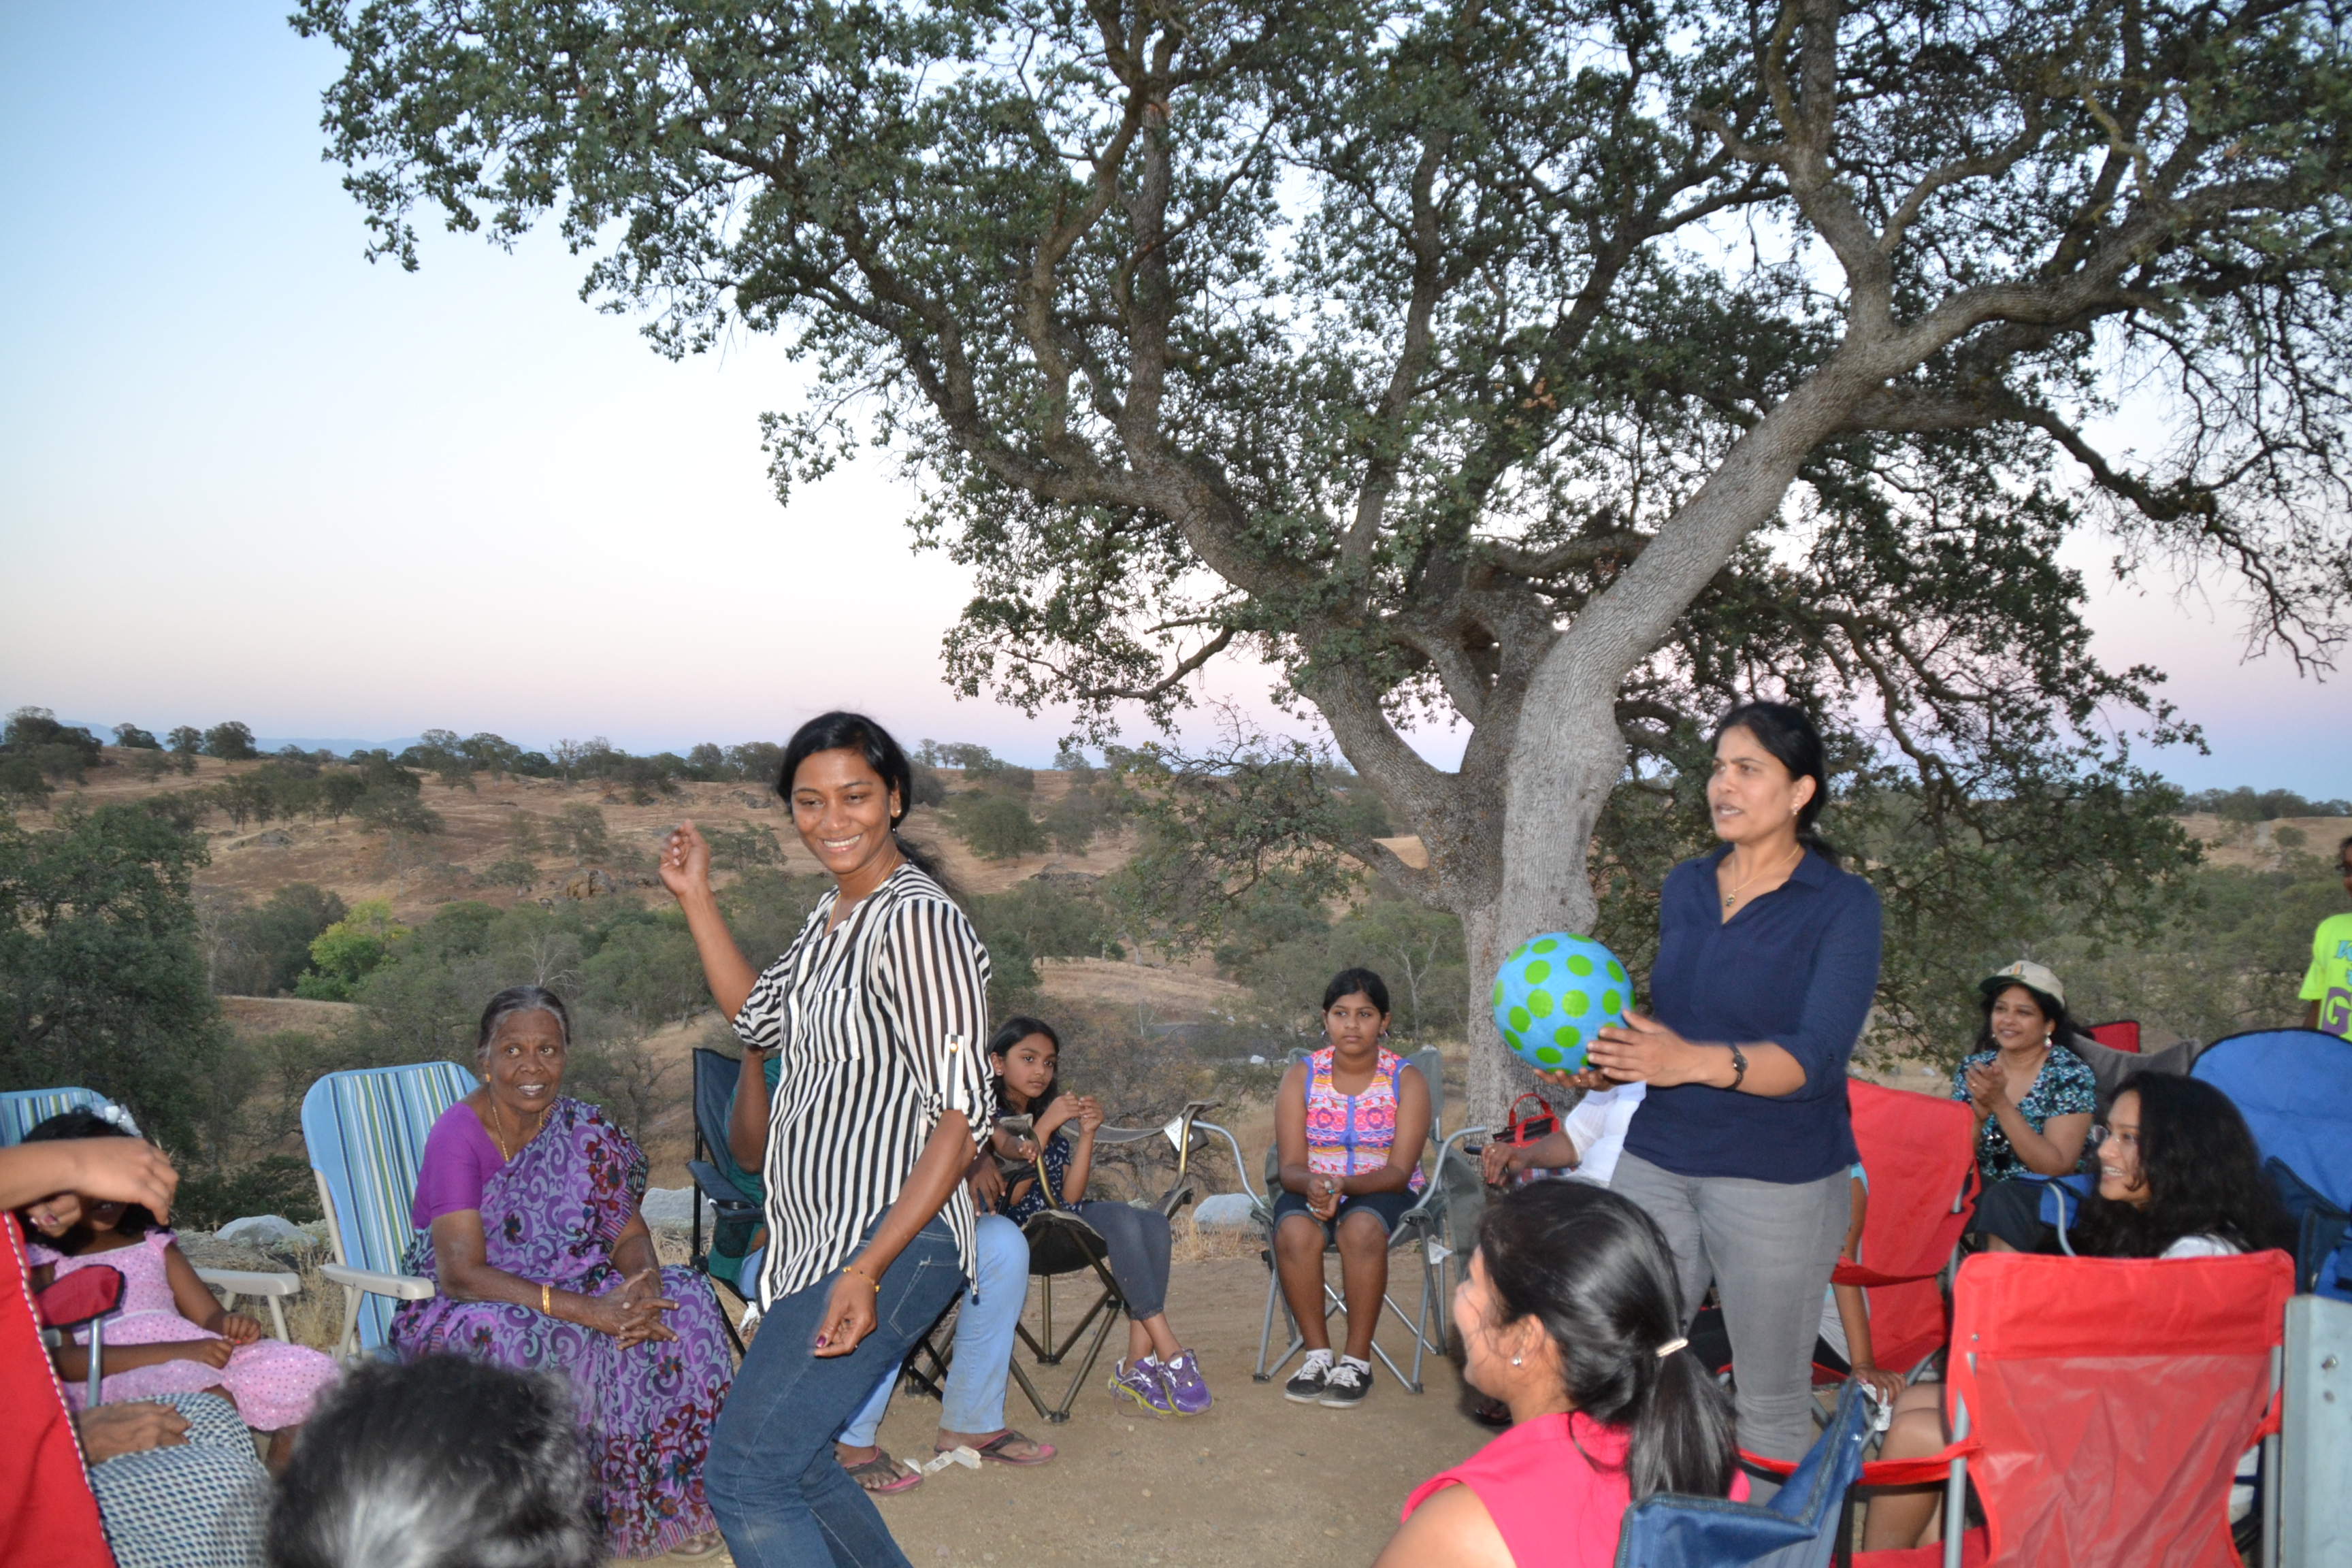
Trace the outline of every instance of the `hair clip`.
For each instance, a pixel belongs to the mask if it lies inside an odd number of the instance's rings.
[[[1677,1338],[1658,1348],[1655,1353],[1658,1358],[1663,1359],[1688,1347],[1687,1338]]]

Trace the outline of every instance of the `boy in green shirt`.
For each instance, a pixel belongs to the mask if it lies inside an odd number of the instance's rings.
[[[2315,931],[2312,960],[2299,994],[2307,1002],[2304,1026],[2352,1039],[2352,913],[2334,915],[2322,921]],[[2337,858],[2347,892],[2352,892],[2352,837],[2338,845]]]

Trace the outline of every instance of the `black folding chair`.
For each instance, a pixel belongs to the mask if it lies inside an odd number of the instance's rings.
[[[1030,1273],[1040,1289],[1040,1331],[1034,1334],[1024,1321],[1015,1330],[1040,1366],[1059,1367],[1092,1329],[1082,1360],[1057,1404],[1049,1405],[1017,1357],[1009,1371],[1041,1417],[1050,1424],[1066,1424],[1076,1396],[1097,1363],[1101,1350],[1128,1306],[1108,1265],[1108,1245],[1098,1232],[1066,1207],[1048,1189],[1049,1206],[1023,1226],[1030,1248]],[[1198,1187],[1189,1159],[1208,1142],[1193,1123],[1215,1101],[1190,1101],[1163,1127],[1137,1129],[1100,1128],[1094,1138],[1097,1148],[1132,1145],[1165,1137],[1176,1152],[1176,1174],[1153,1206],[1171,1219],[1197,1198]],[[939,1399],[952,1353],[950,1317],[944,1313],[911,1349],[903,1371],[907,1386]],[[1057,1278],[1091,1273],[1100,1292],[1067,1332],[1057,1335],[1054,1321],[1053,1284]]]
[[[740,1278],[741,1265],[763,1217],[764,1194],[759,1175],[743,1170],[733,1159],[728,1137],[733,1097],[740,1074],[740,1059],[699,1047],[693,1051],[695,1124],[695,1155],[687,1167],[700,1195],[709,1201],[716,1214],[710,1246],[705,1249],[700,1201],[692,1205],[691,1266],[728,1290],[748,1310],[752,1295]],[[744,1344],[730,1314],[721,1311],[722,1322],[740,1359]]]

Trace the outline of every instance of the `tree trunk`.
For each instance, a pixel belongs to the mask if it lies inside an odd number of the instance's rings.
[[[1615,723],[1613,698],[1578,690],[1577,681],[1538,679],[1521,713],[1505,767],[1505,814],[1499,888],[1489,902],[1455,911],[1463,918],[1469,968],[1467,1121],[1500,1131],[1513,1098],[1532,1088],[1564,1112],[1576,1098],[1538,1083],[1532,1071],[1505,1047],[1492,1019],[1490,988],[1503,959],[1522,942],[1547,931],[1590,934],[1598,910],[1587,862],[1596,820],[1623,769],[1624,745]]]

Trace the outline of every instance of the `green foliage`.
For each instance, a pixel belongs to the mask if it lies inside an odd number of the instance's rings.
[[[546,840],[556,853],[571,857],[575,869],[582,869],[590,860],[604,861],[611,858],[614,852],[604,814],[599,806],[581,802],[568,803],[542,824]]]
[[[0,736],[0,799],[37,804],[46,800],[52,784],[82,782],[87,769],[102,764],[101,743],[85,729],[60,725],[48,709],[27,706],[11,713]]]
[[[2313,801],[2290,789],[2273,789],[2257,793],[2250,787],[2241,786],[2231,790],[2210,789],[2187,796],[2182,804],[2185,811],[2214,813],[2229,822],[2250,824],[2284,817],[2352,816],[2352,803],[2340,799]]]
[[[948,793],[943,777],[931,767],[919,761],[910,762],[913,799],[908,804],[910,809],[915,806],[940,806],[948,800]]]
[[[214,990],[229,994],[272,995],[292,991],[312,961],[313,943],[352,913],[338,893],[299,881],[278,889],[257,908],[236,900],[209,910],[210,900],[199,902],[199,927],[207,952]]]
[[[128,750],[157,751],[161,749],[158,740],[152,733],[135,724],[127,722],[114,726],[112,731],[117,747]]]
[[[1107,813],[1101,798],[1090,788],[1075,784],[1047,810],[1044,824],[1056,848],[1065,855],[1083,855],[1106,825]]]
[[[2055,934],[2020,950],[2052,965],[2066,984],[2070,1009],[2085,1024],[2123,1017],[2138,1018],[2158,1042],[2175,1035],[2207,1042],[2242,1030],[2299,1024],[2303,1004],[2296,998],[2318,921],[2345,910],[2343,887],[2330,862],[2311,855],[2290,855],[2274,869],[2204,866],[2173,886],[2161,923],[2139,941],[2116,941],[2095,921],[2064,921]]]
[[[131,752],[131,765],[134,773],[142,782],[154,782],[173,766],[171,756],[159,748],[136,750]]]
[[[369,785],[366,777],[356,769],[336,769],[323,774],[320,780],[317,811],[339,822],[368,795]]]
[[[1216,954],[1221,969],[1252,988],[1260,1013],[1303,1037],[1313,1034],[1324,988],[1334,973],[1358,964],[1381,973],[1391,991],[1393,1037],[1414,1041],[1460,1036],[1469,988],[1461,924],[1455,917],[1391,896],[1373,898],[1332,921],[1319,910],[1277,895],[1252,901],[1231,922]]]
[[[530,860],[509,857],[495,862],[482,873],[486,882],[526,889],[537,879],[537,868]]]
[[[1008,860],[1042,851],[1047,843],[1045,830],[1032,816],[1027,807],[1013,797],[991,791],[960,796],[952,804],[952,816],[956,830],[977,856],[989,860]]]
[[[249,761],[259,757],[250,728],[241,721],[221,722],[203,732],[203,750],[205,754],[226,761]]]
[[[1096,898],[1076,894],[1037,878],[1020,880],[1003,892],[968,899],[968,912],[991,955],[993,984],[992,1011],[1005,1011],[1000,1002],[1033,993],[1037,985],[1036,960],[1060,957],[1123,958],[1126,951],[1116,938],[1112,914]]]
[[[734,829],[713,827],[703,830],[710,848],[712,867],[720,870],[745,871],[760,867],[782,865],[784,855],[772,831],[755,824]]]
[[[29,754],[10,753],[0,756],[0,810],[45,805],[54,789],[38,759]]]
[[[395,922],[390,904],[383,900],[366,900],[352,908],[344,917],[331,923],[308,945],[310,966],[296,981],[296,995],[315,1000],[351,1001],[362,982],[386,962],[397,942],[410,934],[410,929]]]
[[[792,877],[776,868],[760,868],[745,871],[718,894],[720,908],[737,942],[756,971],[763,969],[789,946],[832,883],[830,878],[816,873]]]
[[[171,752],[191,759],[204,749],[204,733],[192,726],[182,725],[170,730],[167,738]]]
[[[390,835],[430,835],[440,831],[443,823],[438,814],[426,807],[415,794],[394,787],[372,784],[352,805],[352,815],[370,829]]]
[[[681,917],[674,910],[647,914],[634,910],[601,924],[601,942],[583,963],[581,995],[590,1005],[628,1019],[639,1031],[649,1031],[669,1023],[684,1023],[712,1005],[693,942]]]
[[[205,978],[189,894],[194,872],[207,861],[202,840],[152,812],[121,805],[82,809],[68,805],[48,830],[31,832],[0,817],[0,1087],[15,1089],[80,1084],[121,1101],[165,1147],[190,1155],[206,1149],[217,1126],[226,1037]]]
[[[299,1224],[322,1218],[315,1176],[306,1158],[276,1152],[251,1162],[225,1167],[206,1165],[184,1169],[174,1196],[173,1222],[185,1228],[214,1229],[233,1220],[257,1214],[275,1214]]]

